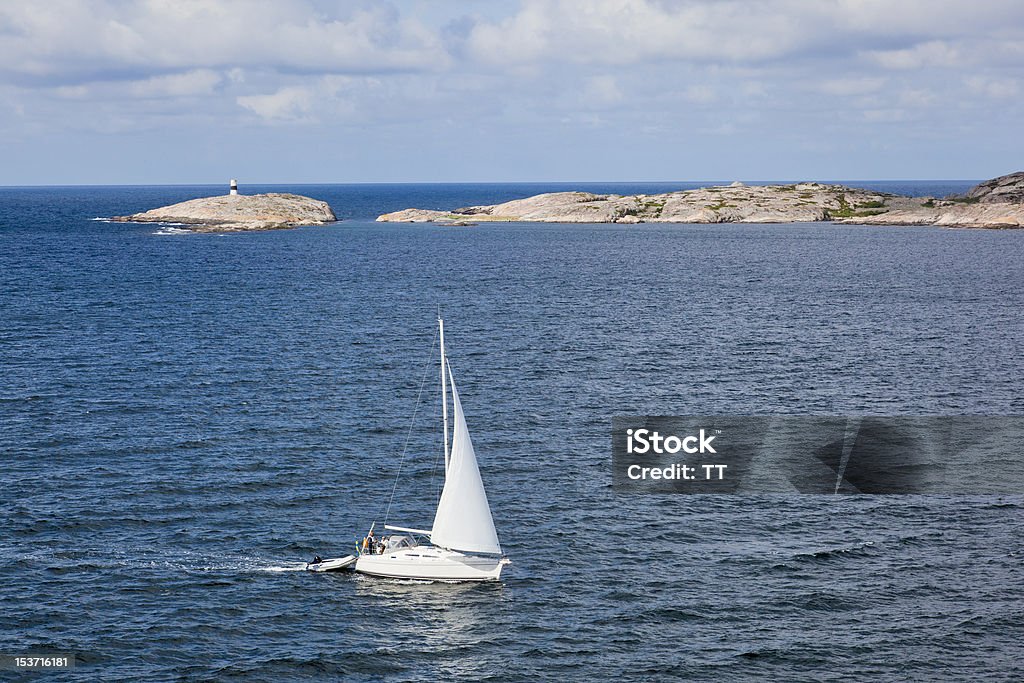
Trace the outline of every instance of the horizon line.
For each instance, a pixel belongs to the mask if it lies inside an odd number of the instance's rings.
[[[389,185],[501,185],[588,184],[663,184],[686,183],[721,183],[728,184],[737,180],[710,179],[698,180],[515,180],[493,181],[358,181],[336,182],[276,182],[256,181],[239,183],[239,187],[252,186],[290,186]],[[210,182],[190,183],[62,183],[36,184],[0,184],[0,189],[52,188],[159,187],[218,187],[229,184],[225,181],[214,183]],[[815,179],[774,178],[738,180],[744,183],[795,183],[810,182],[833,183],[871,182],[982,182],[991,178],[849,178]]]

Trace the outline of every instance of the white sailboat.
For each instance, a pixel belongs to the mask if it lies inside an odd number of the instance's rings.
[[[503,556],[460,400],[445,353],[443,320],[439,318],[442,406],[445,458],[445,480],[431,530],[385,525],[385,529],[398,533],[382,538],[377,552],[362,552],[353,563],[355,571],[379,577],[451,581],[498,581],[502,569],[511,561]],[[453,426],[449,449],[448,384],[451,391]],[[425,537],[430,542],[421,544],[417,537]]]

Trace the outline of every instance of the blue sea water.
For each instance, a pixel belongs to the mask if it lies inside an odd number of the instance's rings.
[[[159,226],[93,221],[222,191],[212,187],[0,188],[0,653],[72,651],[79,665],[61,680],[566,680],[1016,680],[1024,676],[1024,501],[1018,496],[630,496],[610,490],[610,426],[615,414],[1021,414],[1024,379],[1024,232],[840,225],[570,225],[482,224],[476,227],[376,224],[376,214],[408,207],[444,208],[496,202],[569,186],[547,185],[340,185],[243,187],[243,192],[292,191],[329,201],[343,221],[335,225],[251,234],[170,234]],[[426,364],[440,306],[453,365],[504,549],[514,561],[498,585],[419,584],[293,571],[313,555],[346,555],[374,519],[380,526],[401,464],[390,523],[429,526],[439,480],[434,367]],[[864,182],[877,189],[933,196],[962,191],[973,183]],[[572,185],[601,192],[654,192],[697,184]],[[409,428],[424,375],[426,397]]]

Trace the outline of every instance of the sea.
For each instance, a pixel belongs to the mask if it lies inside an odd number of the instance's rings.
[[[411,207],[450,209],[569,189],[633,194],[692,188],[703,183],[244,185],[241,192],[290,191],[329,201],[341,221],[333,225],[244,234],[191,234],[180,226],[107,222],[107,218],[225,191],[227,186],[5,187],[0,195],[0,654],[67,653],[76,667],[53,673],[0,671],[0,679],[25,681],[574,680],[814,681],[1019,680],[1024,676],[1024,498],[1020,495],[633,495],[611,487],[611,420],[615,415],[1011,415],[1024,413],[1024,232],[827,224],[721,225],[394,224],[374,222],[380,213]],[[436,320],[439,316],[503,550],[512,561],[498,583],[472,585],[397,581],[303,571],[310,558],[347,556],[372,524],[429,528],[441,480]],[[968,181],[849,183],[885,191],[940,197],[972,186]]]

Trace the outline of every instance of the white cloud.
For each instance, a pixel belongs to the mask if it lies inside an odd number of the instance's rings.
[[[314,94],[310,88],[298,86],[282,87],[272,94],[243,96],[237,98],[238,104],[252,111],[263,119],[285,121],[300,121],[308,119],[312,110],[314,102]]]
[[[213,95],[223,80],[222,74],[209,69],[195,69],[186,72],[161,75],[135,80],[95,81],[83,84],[58,86],[52,89],[53,94],[62,99],[75,100],[87,100],[91,98],[101,98],[105,100],[146,99],[171,99],[190,98]]]
[[[596,146],[571,128],[604,131],[600,146],[628,145],[637,135],[681,140],[685,149],[698,149],[700,132],[747,138],[741,154],[713,153],[721,161],[779,156],[770,141],[786,140],[787,149],[813,150],[818,141],[840,139],[853,151],[887,135],[901,144],[923,129],[934,139],[967,140],[1019,121],[1024,61],[1024,4],[1017,0],[979,0],[970,4],[924,0],[838,0],[816,3],[799,0],[516,0],[504,3],[392,3],[385,0],[50,0],[36,3],[0,2],[0,128],[8,139],[46,141],[66,132],[70,149],[92,132],[156,131],[167,140],[176,130],[183,140],[215,139],[217,144],[268,145],[291,136],[322,140],[334,135],[356,136],[368,150],[409,136],[401,154],[422,143],[441,149],[507,149],[518,155],[536,140],[535,158],[583,159],[581,148]],[[671,152],[671,143],[657,144],[657,154]]]
[[[337,16],[325,18],[315,5],[299,0],[248,2],[241,0],[153,0],[141,3],[51,1],[43,3],[7,3],[0,5],[0,70],[23,82],[74,82],[110,79],[113,74],[247,67],[313,72],[423,71],[444,68],[450,57],[436,32],[384,5],[341,3],[333,8]]]
[[[140,97],[187,97],[211,94],[222,81],[222,75],[210,69],[195,69],[187,72],[157,76],[131,83],[130,92],[134,95]]]
[[[869,51],[865,54],[870,60],[887,69],[905,70],[932,67],[952,67],[964,65],[966,60],[961,48],[946,41],[936,40],[920,43],[909,48],[890,50],[881,50]]]
[[[811,3],[801,0],[716,0],[688,2],[649,0],[524,0],[516,12],[498,20],[476,22],[467,38],[468,52],[483,63],[506,65],[548,61],[582,64],[627,65],[673,60],[703,63],[759,64],[788,59],[818,60],[851,57],[863,52],[886,68],[914,68],[955,63],[960,56],[959,42],[983,45],[1002,39],[1008,52],[1019,49],[1024,6],[1013,0],[986,0],[983,5],[925,0],[845,0]]]
[[[476,24],[468,37],[469,52],[485,63],[512,64],[552,59],[588,64],[631,64],[660,59],[755,61],[774,58],[789,53],[802,35],[799,14],[752,10],[749,3],[729,1],[677,4],[656,3],[643,0],[599,0],[583,3],[566,0],[525,0],[519,12],[498,22]]]
[[[347,118],[353,113],[354,109],[349,97],[349,90],[357,84],[356,79],[343,76],[325,76],[303,80],[301,84],[282,87],[271,93],[240,96],[236,98],[237,104],[267,121],[284,122],[319,122],[325,117],[336,118],[340,117]],[[372,79],[362,79],[357,85],[373,85],[376,81]]]
[[[980,75],[966,77],[964,80],[965,84],[974,92],[996,100],[1003,100],[1017,97],[1021,91],[1019,82],[1015,79],[1011,78],[996,78]]]

